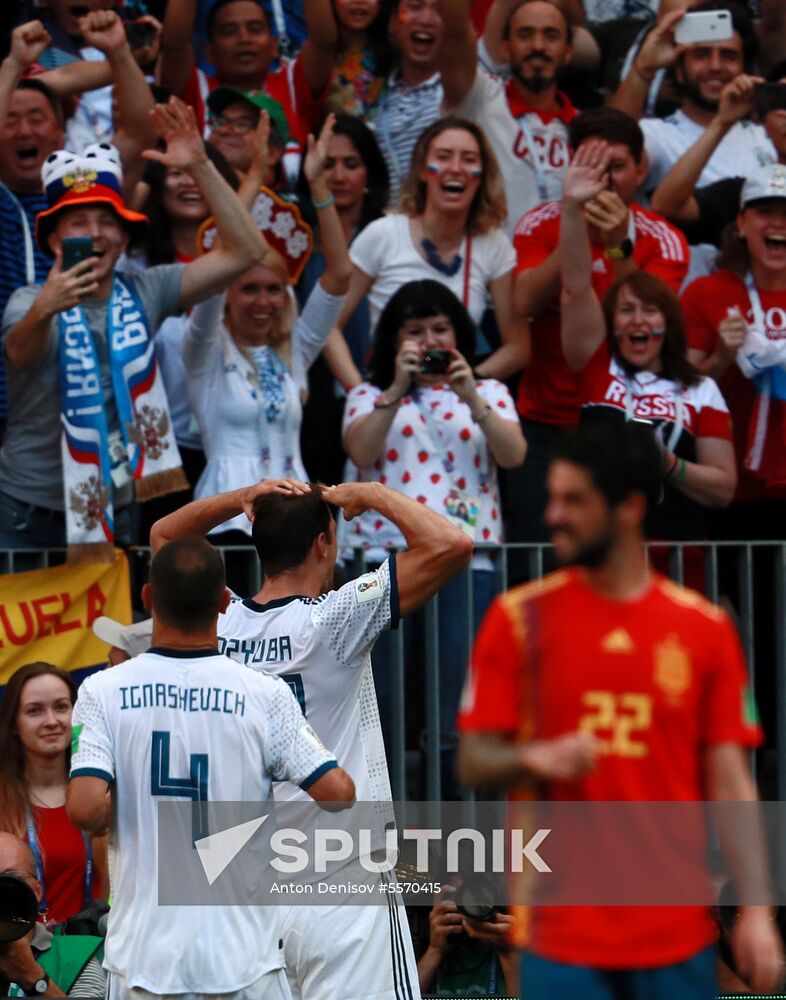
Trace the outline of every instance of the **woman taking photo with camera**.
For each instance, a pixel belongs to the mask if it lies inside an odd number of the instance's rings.
[[[106,841],[102,838],[90,838],[73,825],[66,814],[65,804],[72,745],[71,716],[77,688],[68,673],[48,663],[34,662],[19,668],[8,681],[0,707],[0,829],[27,840],[36,861],[37,875],[42,887],[41,910],[46,923],[59,924],[79,912],[94,898],[103,898],[107,883]]]
[[[523,463],[526,446],[510,393],[502,383],[488,378],[477,381],[470,364],[475,350],[475,329],[468,312],[448,288],[434,280],[408,282],[391,297],[377,324],[371,355],[369,380],[354,388],[348,396],[343,423],[345,449],[357,468],[358,481],[381,482],[437,510],[472,536],[477,545],[497,545],[503,540],[496,467],[510,468]],[[456,629],[456,622],[468,619],[466,581],[460,578],[450,581],[439,593],[440,648],[444,667],[440,687],[442,728],[452,732],[468,652],[466,630]],[[366,550],[367,562],[381,563],[392,548],[405,547],[404,538],[393,524],[370,510],[347,523],[341,521],[341,543]],[[472,577],[474,618],[478,623],[496,590],[491,554],[480,549],[474,556]],[[377,684],[383,694],[387,678],[381,675]]]
[[[598,140],[581,144],[564,178],[559,251],[562,287],[561,304],[562,345],[566,361],[573,371],[581,373],[582,420],[640,420],[651,424],[663,456],[664,497],[648,519],[648,537],[663,540],[696,540],[706,538],[704,515],[706,508],[727,506],[735,493],[736,475],[728,409],[715,382],[700,375],[688,361],[679,302],[673,292],[654,276],[637,270],[615,282],[601,304],[592,286],[589,238],[582,206],[605,187],[610,153],[608,143]]]

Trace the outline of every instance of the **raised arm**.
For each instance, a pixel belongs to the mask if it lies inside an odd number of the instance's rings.
[[[354,264],[348,289],[336,327],[331,333],[323,351],[323,358],[334,377],[347,389],[359,384],[363,379],[352,358],[343,333],[343,328],[362,299],[369,292],[374,280]]]
[[[47,46],[51,43],[51,39],[40,21],[35,20],[21,25],[12,31],[10,51],[0,65],[0,128],[5,121],[11,96],[20,80],[36,61]]]
[[[324,90],[333,71],[338,43],[338,30],[331,0],[304,0],[303,10],[306,27],[306,37],[299,55],[304,73],[313,96],[319,96]]]
[[[684,16],[685,10],[677,10],[664,15],[647,35],[633,61],[629,72],[607,103],[611,106],[625,112],[637,120],[643,116],[650,86],[658,70],[672,66],[677,60],[680,50],[674,39],[674,25]]]
[[[441,47],[440,66],[440,73],[444,94],[443,106],[449,110],[460,103],[473,85],[477,71],[477,39],[470,20],[470,0],[442,0],[441,4],[444,33]]]
[[[210,252],[189,263],[184,271],[181,287],[180,308],[186,308],[224,289],[237,277],[259,260],[264,249],[264,243],[257,227],[235,193],[207,157],[202,139],[197,129],[193,110],[175,97],[166,105],[157,105],[151,114],[158,131],[166,141],[167,149],[165,153],[153,149],[145,151],[144,157],[174,168],[187,170],[194,179],[208,205],[221,240]]]
[[[410,614],[431,598],[449,580],[469,564],[474,549],[470,537],[442,516],[414,500],[379,483],[347,483],[322,489],[325,500],[343,508],[345,519],[349,520],[370,508],[393,522],[403,534],[408,550],[395,556],[400,610],[402,615]]]
[[[176,95],[182,96],[186,89],[195,61],[192,45],[192,36],[196,15],[196,0],[168,0],[164,18],[158,75],[160,84]]]
[[[700,210],[694,192],[702,172],[721,141],[736,122],[749,116],[753,110],[753,92],[756,84],[762,82],[761,78],[742,74],[731,81],[722,91],[717,113],[706,128],[666,175],[651,197],[651,208],[678,225],[697,221]]]
[[[318,280],[325,292],[333,296],[346,295],[353,273],[353,266],[349,257],[347,240],[336,209],[333,196],[328,187],[324,174],[324,164],[328,154],[328,148],[335,123],[335,115],[331,114],[326,119],[318,139],[310,134],[303,170],[310,189],[312,202],[317,214],[326,268]]]
[[[180,508],[155,522],[150,533],[150,545],[153,555],[168,542],[186,535],[205,535],[213,528],[243,513],[251,518],[254,502],[259,497],[272,492],[288,495],[306,494],[310,492],[310,485],[293,479],[263,480],[253,486],[194,501]]]
[[[559,248],[560,269],[562,286],[561,297],[561,333],[563,353],[568,366],[574,371],[582,371],[605,337],[605,321],[599,301],[592,284],[592,260],[587,225],[582,206],[604,189],[609,159],[609,147],[604,141],[593,140],[579,146],[564,179]]]

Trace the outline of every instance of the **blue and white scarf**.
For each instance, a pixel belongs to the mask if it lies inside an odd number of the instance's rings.
[[[59,333],[59,362],[63,474],[69,561],[101,561],[113,558],[114,527],[113,488],[133,479],[138,500],[145,500],[188,487],[174,436],[163,382],[158,367],[144,308],[132,288],[116,275],[108,305],[107,338],[111,376],[122,435],[116,441],[110,441],[99,360],[87,318],[80,305],[58,315]]]

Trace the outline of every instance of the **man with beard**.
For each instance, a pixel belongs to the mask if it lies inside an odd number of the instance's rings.
[[[446,112],[471,119],[484,128],[500,165],[508,200],[508,219],[504,228],[511,237],[521,215],[542,203],[561,198],[562,178],[569,161],[568,126],[576,112],[568,97],[557,89],[558,71],[572,59],[572,19],[559,0],[524,0],[510,12],[503,33],[503,47],[512,75],[507,83],[478,70],[475,34],[470,21],[468,0],[442,0],[445,29],[441,70]]]
[[[518,799],[538,797],[556,801],[755,801],[757,796],[744,749],[760,742],[739,640],[728,615],[702,597],[650,571],[642,532],[648,505],[657,503],[661,487],[661,457],[650,428],[629,422],[613,429],[586,428],[562,438],[550,468],[547,519],[561,569],[539,582],[514,589],[496,600],[483,622],[473,651],[460,719],[459,775],[472,787],[508,787]],[[715,995],[715,923],[707,906],[562,906],[529,907],[518,925],[517,943],[524,948],[521,994],[529,1000],[574,996],[605,1000],[675,996],[683,1000],[707,1000]],[[767,906],[740,908],[731,942],[739,970],[756,992],[774,991],[783,976],[781,943]],[[637,856],[668,860],[676,851],[674,832],[640,824]]]
[[[637,119],[643,116],[650,85],[658,69],[672,67],[682,94],[681,106],[666,119],[645,118],[641,121],[649,167],[642,189],[648,193],[655,189],[678,160],[702,135],[717,114],[722,91],[734,79],[745,72],[755,59],[757,43],[750,18],[745,10],[730,0],[707,0],[691,8],[692,12],[727,10],[732,15],[733,37],[725,41],[678,46],[674,38],[675,24],[685,15],[682,10],[665,16],[646,38],[631,65],[631,70],[608,103]],[[776,159],[775,151],[762,126],[744,117],[730,127],[700,173],[695,186],[700,187],[729,176],[748,176],[764,164]]]

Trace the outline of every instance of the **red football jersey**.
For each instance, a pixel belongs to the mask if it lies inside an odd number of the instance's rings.
[[[567,367],[561,347],[559,307],[556,300],[547,310],[531,319],[532,352],[530,361],[520,377],[517,408],[522,417],[550,425],[573,426],[577,422],[580,402],[578,377]],[[685,237],[664,218],[631,204],[634,241],[633,258],[639,268],[658,277],[677,292],[688,270],[689,251]],[[516,273],[538,266],[557,249],[559,241],[561,204],[553,201],[524,214],[513,237],[518,259]],[[594,291],[601,298],[612,285],[616,277],[612,262],[605,257],[603,246],[591,244],[593,263],[592,278]]]
[[[727,742],[755,746],[762,738],[752,710],[742,649],[729,616],[697,594],[656,575],[644,596],[632,601],[610,600],[587,585],[580,570],[569,568],[500,596],[487,613],[475,642],[459,723],[462,732],[494,732],[519,742],[553,737],[580,730],[592,731],[603,743],[602,757],[594,771],[581,780],[548,783],[536,797],[562,801],[700,801],[705,798],[703,752],[710,745]],[[651,968],[684,960],[715,940],[715,925],[706,907],[632,907],[542,906],[527,910],[526,948],[556,961],[608,968]],[[662,834],[653,832],[653,849],[662,852]],[[518,798],[532,798],[532,786],[518,791]],[[636,846],[647,857],[646,833]]]
[[[688,347],[708,357],[716,350],[719,341],[718,328],[730,309],[737,307],[749,324],[753,322],[753,315],[744,281],[731,271],[720,270],[707,277],[700,278],[689,285],[682,297],[682,305]],[[764,479],[749,472],[744,464],[749,448],[750,427],[757,396],[755,388],[749,379],[744,376],[736,363],[732,363],[718,380],[718,384],[728,405],[733,422],[734,442],[739,478],[736,500],[751,500],[786,496],[786,486],[769,486]],[[759,290],[765,320],[767,337],[776,340],[786,337],[786,292]],[[767,434],[776,436],[773,446],[782,448],[782,430],[774,421],[770,421]]]

